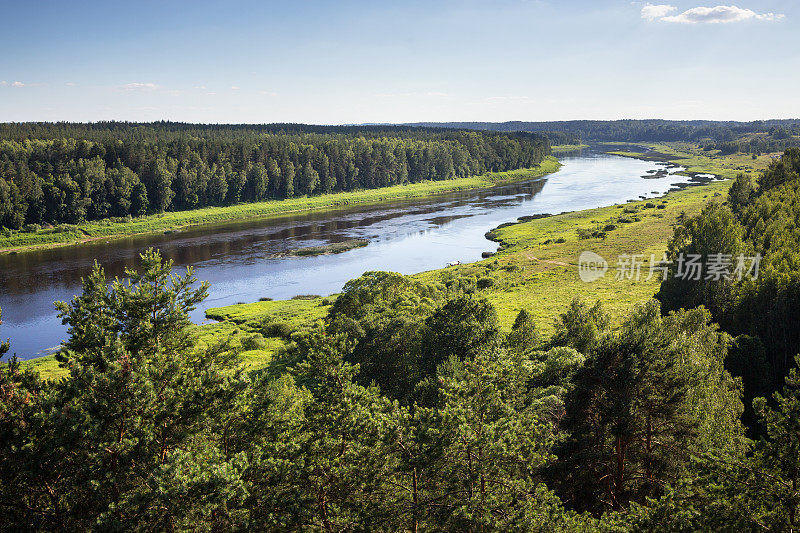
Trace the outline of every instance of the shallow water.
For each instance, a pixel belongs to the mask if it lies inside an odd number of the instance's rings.
[[[4,312],[0,337],[11,337],[13,351],[23,359],[40,355],[59,345],[66,331],[52,307],[55,300],[69,300],[80,288],[80,278],[89,272],[96,258],[111,276],[122,275],[125,267],[136,267],[139,253],[151,246],[158,247],[166,258],[173,259],[178,270],[194,264],[196,276],[211,283],[210,296],[193,315],[195,322],[202,322],[205,309],[268,297],[280,299],[300,294],[329,294],[339,291],[345,282],[370,270],[389,270],[406,274],[443,267],[449,261],[473,262],[485,251],[496,250],[496,244],[485,239],[483,234],[500,224],[527,215],[587,209],[665,193],[673,183],[686,182],[688,178],[671,174],[682,169],[670,168],[670,175],[657,179],[642,179],[648,170],[664,168],[658,163],[602,154],[587,153],[562,159],[563,168],[545,178],[488,189],[444,194],[424,200],[397,201],[376,206],[289,216],[277,219],[208,225],[168,235],[142,236],[0,257],[0,306]],[[273,257],[292,249],[354,239],[369,239],[370,245],[339,254],[313,257]]]

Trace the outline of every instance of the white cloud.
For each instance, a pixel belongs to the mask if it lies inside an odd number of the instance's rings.
[[[152,91],[159,88],[159,85],[152,83],[148,83],[135,82],[122,85],[121,88],[125,90]]]
[[[641,17],[652,22],[656,20],[664,22],[683,24],[716,24],[740,22],[748,20],[767,21],[776,21],[785,18],[783,14],[767,13],[758,13],[753,10],[732,5],[719,5],[712,7],[701,6],[695,7],[674,15],[668,14],[678,9],[670,5],[657,5],[647,4],[642,8]]]
[[[76,86],[76,83],[72,82],[66,82],[65,84],[66,86],[70,86],[71,87]]]
[[[664,4],[656,5],[648,3],[641,10],[641,17],[649,21],[653,21],[664,17],[678,8],[674,6]]]
[[[230,89],[233,90],[240,90],[240,87],[238,86],[231,86]]]
[[[24,82],[16,81],[10,82],[3,80],[4,81],[0,81],[0,87],[12,87],[19,88],[24,87],[29,84],[22,83]]]

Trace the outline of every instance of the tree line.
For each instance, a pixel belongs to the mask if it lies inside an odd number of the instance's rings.
[[[94,124],[46,123],[0,124],[0,228],[18,229],[115,217],[139,216],[154,213],[378,187],[429,180],[442,180],[535,166],[550,152],[547,137],[530,134],[503,134],[403,127],[329,127],[283,124],[259,126],[241,125],[225,126],[167,123],[144,124],[111,122]]]
[[[611,121],[591,120],[584,120],[537,122],[512,121],[500,123],[474,122],[415,123],[420,126],[454,128],[507,132],[522,131],[543,133],[548,132],[562,132],[584,141],[653,142],[688,141],[698,142],[707,141],[718,143],[730,142],[746,134],[779,131],[800,131],[800,120],[786,119],[761,120],[748,122],[693,120],[685,121],[654,119],[624,119]]]
[[[754,402],[768,437],[753,443],[743,434],[741,384],[723,367],[734,340],[712,323],[705,308],[665,313],[655,299],[634,309],[620,328],[612,328],[604,308],[575,299],[558,319],[552,339],[542,339],[527,309],[520,311],[509,333],[500,331],[496,312],[472,279],[453,274],[430,284],[388,272],[370,272],[348,283],[322,323],[292,334],[293,344],[264,370],[247,374],[226,341],[200,350],[187,314],[207,296],[207,284],[197,285],[191,272],[178,277],[156,251],[143,254],[141,269],[110,283],[99,266],[84,280],[82,295],[56,305],[70,335],[58,357],[70,373],[62,381],[44,382],[13,359],[0,368],[0,530],[341,531],[674,531],[787,530],[798,527],[800,462],[796,438],[800,409],[800,382],[793,372],[782,395]]]
[[[668,311],[704,305],[724,330],[737,337],[728,366],[744,381],[748,423],[752,425],[755,415],[750,404],[754,397],[767,395],[781,388],[788,371],[795,367],[795,357],[800,351],[800,189],[800,148],[791,148],[756,179],[746,174],[739,175],[731,186],[725,203],[712,202],[700,214],[687,220],[677,229],[669,245],[669,258],[674,261],[680,254],[699,254],[705,259],[714,254],[736,257],[741,254],[762,256],[757,278],[710,280],[677,279],[673,275],[663,282],[657,297]],[[678,266],[672,264],[672,275]]]

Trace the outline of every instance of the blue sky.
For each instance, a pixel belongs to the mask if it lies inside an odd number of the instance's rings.
[[[0,0],[0,121],[55,120],[178,120],[196,122],[273,122],[346,123],[473,120],[478,121],[642,118],[745,120],[800,117],[800,2],[785,0],[744,0],[734,3],[668,0],[649,3],[624,0],[342,1],[205,1],[25,2]]]

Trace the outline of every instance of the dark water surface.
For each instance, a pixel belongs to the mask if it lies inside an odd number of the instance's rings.
[[[137,267],[139,253],[151,246],[159,248],[165,257],[174,260],[178,271],[194,264],[198,279],[211,281],[210,296],[192,318],[201,323],[205,309],[268,297],[280,299],[300,294],[329,294],[339,291],[345,282],[370,270],[389,270],[406,274],[442,267],[449,261],[471,262],[480,259],[481,252],[496,249],[496,244],[483,238],[486,231],[521,216],[586,209],[662,194],[674,183],[687,182],[687,177],[672,175],[657,179],[642,179],[648,170],[663,169],[663,164],[610,155],[588,153],[562,159],[563,168],[545,178],[488,189],[445,194],[424,200],[398,201],[375,206],[289,216],[277,219],[208,225],[168,235],[142,236],[102,243],[94,243],[0,257],[0,306],[4,312],[0,338],[11,337],[13,351],[25,360],[58,346],[66,332],[53,308],[53,301],[70,299],[80,288],[80,278],[89,272],[96,258],[111,276],[122,275],[124,267]],[[368,246],[332,256],[274,258],[275,254],[297,248],[355,239],[369,239]]]

